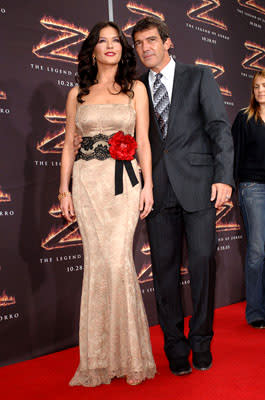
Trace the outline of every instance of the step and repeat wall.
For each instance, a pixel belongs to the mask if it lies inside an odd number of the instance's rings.
[[[83,268],[82,244],[77,222],[67,223],[62,217],[57,199],[59,179],[60,160],[65,131],[65,102],[68,91],[75,85],[76,59],[80,46],[95,23],[101,20],[108,20],[110,14],[122,28],[129,40],[132,28],[137,20],[147,15],[155,15],[168,23],[174,48],[173,53],[176,59],[186,63],[209,66],[218,82],[231,123],[239,109],[248,104],[251,80],[255,71],[265,67],[265,2],[261,0],[254,1],[238,0],[145,0],[131,2],[124,0],[106,1],[61,0],[49,1],[20,0],[6,1],[0,0],[0,44],[1,48],[0,107],[1,142],[0,151],[0,247],[0,364],[5,365],[69,347],[78,344],[79,310]],[[229,304],[244,299],[244,281],[243,262],[245,250],[245,236],[235,196],[216,214],[216,227],[218,234],[216,307]],[[157,323],[149,246],[145,223],[139,223],[135,234],[134,251],[136,268],[150,325]],[[183,296],[187,314],[192,311],[190,297],[188,259],[184,257],[181,269]]]

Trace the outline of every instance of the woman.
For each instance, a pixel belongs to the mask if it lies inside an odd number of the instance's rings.
[[[249,106],[245,109],[239,112],[233,125],[232,130],[235,148],[235,177],[239,184],[239,198],[245,227],[247,236],[247,251],[245,264],[246,284],[246,318],[248,323],[255,328],[265,328],[265,281],[264,258],[265,254],[264,250],[265,242],[265,69],[256,73],[253,78],[251,96]]]
[[[69,385],[95,386],[110,382],[112,378],[125,376],[127,383],[134,385],[154,376],[156,371],[151,349],[148,326],[132,256],[133,236],[139,216],[143,219],[149,214],[153,205],[150,145],[148,138],[148,99],[144,84],[134,80],[136,61],[131,47],[117,25],[111,22],[97,23],[84,42],[78,57],[78,77],[79,87],[73,88],[69,93],[66,106],[67,117],[65,143],[62,155],[61,178],[59,192],[60,204],[63,215],[69,222],[76,214],[82,238],[84,251],[84,273],[81,303],[80,326],[80,364]],[[82,134],[83,140],[74,164],[73,136],[76,129]],[[133,155],[136,146],[145,186],[141,189],[137,163]],[[73,167],[73,201],[68,185]],[[133,137],[136,129],[136,143]]]

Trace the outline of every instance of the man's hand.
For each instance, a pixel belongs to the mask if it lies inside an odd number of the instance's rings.
[[[221,183],[216,183],[212,185],[211,194],[211,201],[217,200],[215,202],[215,208],[219,208],[226,202],[230,200],[232,192],[232,187],[229,185]]]
[[[75,132],[74,135],[73,144],[74,148],[74,152],[75,156],[77,154],[80,147],[81,147],[81,143],[83,139],[82,136]]]
[[[144,186],[141,192],[140,199],[139,210],[140,208],[140,218],[141,220],[145,218],[151,212],[154,201],[153,200],[153,194],[152,187],[148,187]]]

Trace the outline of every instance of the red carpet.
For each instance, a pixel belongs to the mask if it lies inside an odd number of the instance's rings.
[[[140,385],[131,387],[122,379],[116,379],[109,385],[102,385],[96,388],[69,387],[68,382],[73,374],[78,362],[78,348],[71,349],[36,359],[1,368],[0,373],[0,381],[1,399],[10,400],[18,399],[37,400],[51,400],[55,399],[70,400],[88,400],[132,399],[139,400],[143,399],[210,400],[265,400],[265,330],[257,330],[247,325],[244,316],[245,303],[240,303],[216,310],[215,319],[215,335],[212,346],[213,354],[213,365],[210,370],[204,372],[193,370],[192,374],[181,377],[176,377],[169,372],[167,361],[163,353],[162,335],[159,326],[151,328],[151,336],[154,354],[158,369],[158,375],[152,380],[147,381]]]

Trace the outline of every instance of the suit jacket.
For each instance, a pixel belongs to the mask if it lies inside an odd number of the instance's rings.
[[[140,78],[148,90],[150,109],[150,121],[149,136],[152,153],[153,179],[154,187],[154,205],[155,209],[159,208],[165,194],[165,186],[169,179],[178,200],[184,209],[191,212],[210,207],[211,184],[216,183],[224,183],[234,186],[233,175],[233,141],[222,97],[210,70],[203,67],[182,64],[177,62],[175,69],[174,82],[170,109],[169,113],[168,132],[166,140],[162,139],[161,132],[154,111],[148,80],[148,71]]]

